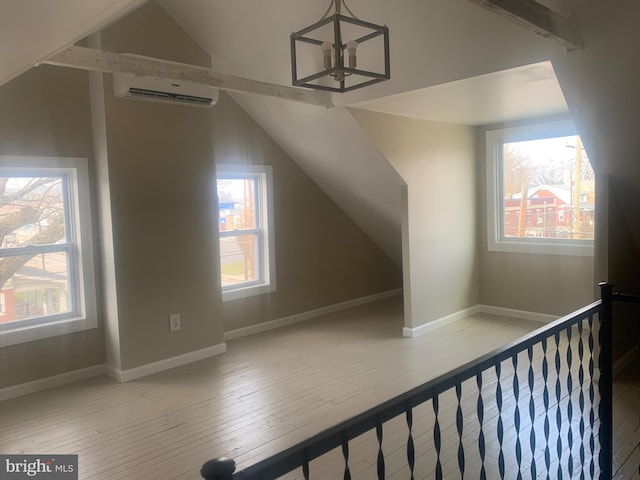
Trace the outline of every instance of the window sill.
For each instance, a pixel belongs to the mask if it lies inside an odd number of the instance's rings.
[[[513,241],[505,240],[498,242],[490,242],[488,249],[491,252],[519,253],[524,254],[556,255],[571,256],[579,256],[592,257],[594,254],[594,247],[592,242],[582,244],[546,242],[543,240],[539,242],[527,241]]]
[[[97,321],[79,317],[62,320],[58,320],[43,324],[26,327],[21,327],[17,324],[15,328],[0,332],[0,347],[10,346],[33,341],[72,333],[97,328]]]
[[[270,293],[276,290],[275,286],[272,284],[261,284],[257,285],[242,287],[222,291],[222,300],[223,302],[241,299],[249,297],[254,296]]]

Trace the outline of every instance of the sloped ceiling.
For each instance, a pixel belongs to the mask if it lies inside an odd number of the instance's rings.
[[[1,0],[0,5],[0,86],[45,59],[78,41],[142,4],[146,0],[57,0],[53,1],[31,0]]]
[[[388,25],[391,33],[391,80],[357,91],[332,97],[338,108],[328,109],[295,104],[248,94],[234,94],[234,98],[393,260],[400,264],[401,254],[400,221],[400,187],[403,181],[343,107],[408,92],[444,99],[446,94],[461,98],[460,89],[471,88],[462,80],[542,62],[563,53],[560,47],[463,0],[348,0],[347,4],[356,15],[371,22]],[[330,0],[158,0],[161,4],[212,57],[214,68],[225,73],[285,85],[291,82],[289,40],[290,33],[316,21],[325,13]],[[51,2],[36,0],[5,0],[0,6],[0,85],[37,62],[94,31],[143,2],[139,0],[58,0]],[[470,102],[459,104],[453,117],[449,108],[433,109],[433,102],[427,101],[428,108],[421,115],[425,118],[471,124],[486,120]],[[497,104],[506,105],[518,92],[496,85],[491,93],[485,89],[492,83],[484,81],[485,94]],[[533,102],[538,107],[533,114],[556,113],[567,106],[557,103],[540,109],[541,102]],[[497,121],[528,115],[526,107],[516,115],[505,111],[492,114],[491,119]],[[395,113],[403,114],[403,108],[393,97],[382,102]],[[566,7],[563,0],[539,0],[558,11]],[[532,98],[548,96],[546,90],[533,88],[526,93]]]

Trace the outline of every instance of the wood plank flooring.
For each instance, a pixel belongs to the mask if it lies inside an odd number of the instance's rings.
[[[614,446],[613,450],[615,471],[614,472],[614,479],[621,480],[640,480],[640,357],[637,358],[619,375],[614,380],[614,402],[613,406],[614,418],[613,428],[614,432]]]
[[[402,306],[400,298],[391,298],[281,329],[228,342],[228,352],[224,355],[123,384],[101,377],[0,403],[0,453],[78,453],[81,479],[198,479],[201,464],[212,457],[228,455],[237,461],[239,469],[271,455],[345,419],[517,338],[539,326],[533,322],[479,314],[443,327],[425,336],[411,339],[402,337]],[[632,418],[638,395],[637,381],[630,379],[620,400]],[[616,449],[621,461],[625,455],[630,465],[640,453],[630,443],[626,450]],[[356,470],[363,472],[359,479],[376,478],[370,465],[361,464]],[[638,432],[637,423],[623,422],[630,439]],[[393,478],[404,478],[399,459],[396,467],[389,463]],[[456,466],[454,451],[447,453],[447,461]],[[330,468],[314,478],[330,479]],[[628,474],[620,479],[636,478],[631,466]],[[393,443],[394,434],[391,429],[387,442]],[[455,433],[449,426],[442,436]]]

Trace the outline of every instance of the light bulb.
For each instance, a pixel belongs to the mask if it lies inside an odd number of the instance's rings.
[[[321,45],[321,49],[323,56],[323,61],[325,70],[329,70],[332,66],[331,57],[332,43],[328,41],[324,41]]]
[[[346,47],[348,53],[349,61],[349,68],[356,68],[357,64],[356,60],[356,56],[357,42],[353,40],[347,42]]]

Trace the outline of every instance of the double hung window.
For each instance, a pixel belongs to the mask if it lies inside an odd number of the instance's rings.
[[[0,158],[0,345],[8,345],[95,327],[96,323],[93,277],[93,261],[91,244],[87,170],[86,159],[15,157],[4,157]]]
[[[265,293],[275,290],[275,274],[272,197],[272,171],[270,166],[241,165],[226,165],[218,164],[217,169],[218,223],[219,235],[221,284],[223,300],[227,300]]]

